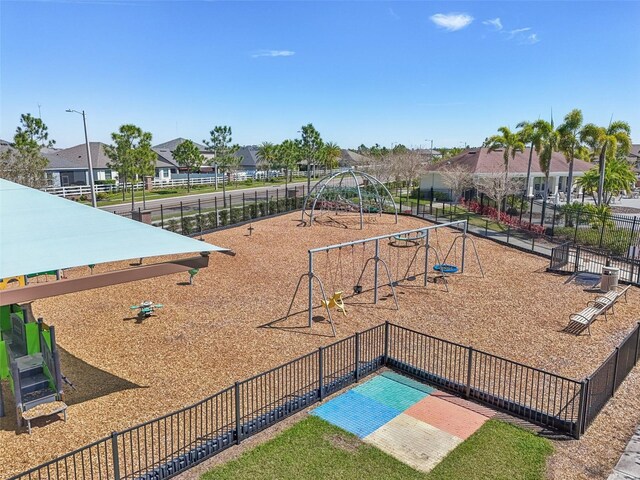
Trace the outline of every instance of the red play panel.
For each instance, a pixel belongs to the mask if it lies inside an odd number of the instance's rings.
[[[456,404],[433,395],[430,395],[407,409],[404,413],[457,437],[464,440],[476,431],[484,422],[488,420],[487,416],[481,414]]]

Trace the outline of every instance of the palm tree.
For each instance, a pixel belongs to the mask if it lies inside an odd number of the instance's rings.
[[[625,159],[614,158],[606,162],[605,171],[605,177],[603,193],[603,205],[608,205],[616,192],[625,191],[629,191],[630,187],[636,180],[636,176],[631,166]],[[585,192],[590,194],[597,200],[595,193],[599,191],[599,170],[594,167],[577,180],[577,183],[583,188]]]
[[[269,180],[269,173],[275,162],[276,156],[276,145],[270,142],[265,141],[259,146],[257,151],[257,155],[260,161],[260,166],[266,169],[267,173],[265,178],[265,182]]]
[[[580,131],[582,127],[583,117],[581,110],[574,109],[564,117],[564,123],[557,128],[560,135],[559,148],[563,153],[569,164],[569,171],[567,185],[567,204],[571,204],[572,199],[574,159],[583,156],[582,151],[584,148],[580,139]]]
[[[591,148],[593,159],[597,158],[599,163],[599,180],[597,194],[597,201],[598,205],[605,203],[605,174],[607,161],[611,161],[617,157],[622,157],[627,155],[631,148],[630,127],[627,122],[619,121],[612,121],[607,128],[601,127],[591,123],[584,126],[580,133],[580,139]]]
[[[545,176],[544,188],[546,193],[548,188],[551,161],[553,153],[558,150],[558,146],[560,139],[560,133],[554,129],[553,119],[550,123],[543,120],[539,120],[536,122],[541,133],[541,151],[539,155],[539,161],[540,167]],[[541,220],[541,225],[543,225],[545,216],[547,200],[547,194],[543,195],[543,202]]]
[[[497,130],[501,133],[488,138],[485,142],[485,146],[488,146],[489,151],[495,151],[503,148],[504,176],[504,185],[506,186],[508,182],[509,166],[510,158],[514,159],[517,153],[523,151],[525,146],[518,132],[513,132],[507,127],[503,126]],[[501,212],[501,205],[497,205],[498,213],[498,219]]]
[[[516,127],[522,129],[518,132],[521,137],[523,143],[530,143],[530,149],[528,162],[527,175],[525,185],[525,193],[528,194],[529,188],[533,151],[534,153],[534,149],[539,156],[541,149],[542,132],[540,120],[533,122],[522,121]]]
[[[288,188],[289,177],[292,171],[298,164],[298,163],[302,158],[302,153],[299,145],[296,141],[287,139],[275,147],[276,164],[285,170],[285,192]]]
[[[332,142],[328,142],[323,145],[322,152],[322,157],[325,174],[326,175],[327,171],[337,167],[339,164],[339,160],[341,157],[342,152],[340,148],[336,143]]]

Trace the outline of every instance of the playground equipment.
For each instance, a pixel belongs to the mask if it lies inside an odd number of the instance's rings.
[[[466,224],[463,232],[455,237],[444,258],[443,264],[440,271],[443,272],[444,267],[451,267],[452,265],[446,263],[449,258],[449,256],[453,251],[454,263],[453,267],[457,265],[457,244],[459,240],[462,242],[462,247],[460,267],[459,271],[463,273],[465,264],[466,242],[470,240],[474,252],[476,261],[480,271],[482,278],[484,278],[484,273],[473,237],[469,236],[467,232],[467,225]],[[452,273],[457,273],[458,269],[456,272],[449,272]]]
[[[21,276],[16,276],[0,279],[0,290],[3,290],[9,287],[9,285],[13,283],[17,283],[21,287],[26,285],[26,277],[23,275],[19,275]]]
[[[331,299],[335,299],[338,294],[342,301],[372,290],[374,305],[379,303],[379,287],[389,287],[396,309],[399,307],[395,288],[405,281],[415,281],[418,276],[422,275],[424,288],[428,285],[429,259],[432,249],[437,264],[443,264],[442,258],[436,247],[429,242],[430,232],[443,228],[456,228],[466,232],[467,220],[461,220],[443,224],[430,226],[308,250],[308,270],[300,276],[286,315],[280,321],[286,320],[290,316],[295,301],[303,281],[307,280],[307,302],[308,326],[312,327],[314,302],[314,281],[320,289],[320,306],[326,310],[328,319],[335,337],[335,329],[330,307]],[[444,278],[447,291],[446,270],[440,272],[440,278]],[[384,280],[380,280],[380,266],[383,266]],[[325,287],[325,282],[332,294],[328,296]],[[345,274],[351,271],[350,279],[345,280]],[[467,243],[462,242],[463,255]],[[353,295],[343,295],[347,291],[353,291]],[[403,263],[402,251],[407,251]]]
[[[188,271],[189,275],[189,285],[193,285],[194,283],[194,278],[199,271],[199,269],[195,268]]]
[[[346,316],[346,311],[343,300],[342,296],[344,292],[335,292],[331,298],[327,301],[323,300],[322,302],[324,306],[328,309],[335,308]]]
[[[137,315],[139,323],[151,316],[152,316],[156,309],[162,308],[164,306],[161,304],[154,304],[154,302],[148,300],[142,302],[138,305],[131,306],[130,309],[133,310],[138,309]]]
[[[31,433],[31,421],[39,417],[62,413],[66,422],[66,405],[63,400],[63,376],[61,372],[58,348],[56,344],[54,327],[46,325],[41,319],[34,321],[29,318],[28,311],[16,304],[0,306],[0,380],[7,379],[15,399],[18,428],[26,421],[29,433]],[[5,415],[1,387],[0,390],[0,417]]]
[[[398,208],[391,194],[385,185],[376,178],[366,173],[348,169],[329,175],[321,179],[309,192],[303,204],[302,221],[308,216],[309,220],[308,225],[311,226],[317,217],[326,216],[333,222],[340,223],[337,217],[346,215],[359,216],[360,229],[363,229],[365,215],[374,215],[381,216],[383,212],[394,213],[396,224]],[[341,224],[347,229],[346,223]]]

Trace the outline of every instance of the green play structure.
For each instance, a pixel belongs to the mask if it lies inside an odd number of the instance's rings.
[[[14,395],[19,427],[26,421],[30,434],[31,430],[31,420],[40,416],[62,413],[66,416],[66,406],[63,402],[63,379],[60,367],[59,351],[56,344],[54,327],[46,325],[41,319],[36,320],[30,318],[29,311],[18,304],[0,306],[0,380],[7,380],[11,391]],[[57,402],[53,409],[36,409],[39,405]],[[4,416],[4,404],[0,387],[0,416]]]

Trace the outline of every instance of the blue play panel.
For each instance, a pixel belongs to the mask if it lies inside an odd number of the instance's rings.
[[[430,394],[434,389],[392,372],[386,372],[336,397],[313,410],[311,413],[343,429],[363,438],[381,427],[407,409]]]

